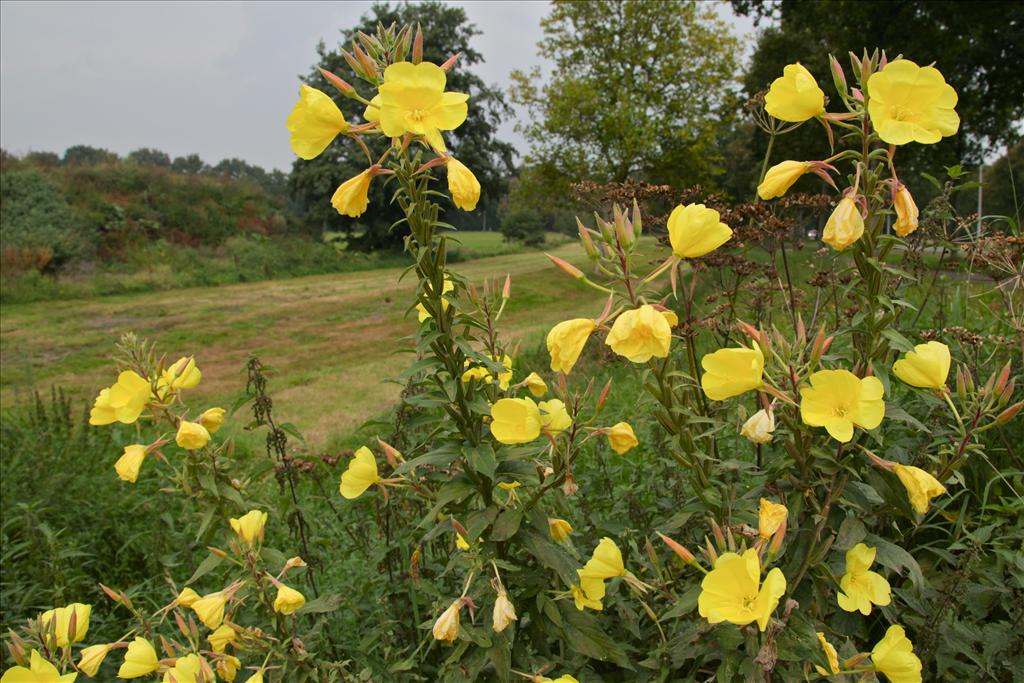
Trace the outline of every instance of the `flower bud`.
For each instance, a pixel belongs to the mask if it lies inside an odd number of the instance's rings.
[[[840,64],[833,55],[829,55],[830,68],[832,75],[834,84],[838,91],[845,92],[847,88],[847,83],[845,74]]]
[[[200,423],[182,420],[176,434],[176,443],[181,447],[187,450],[196,450],[204,447],[210,440],[210,432]]]
[[[239,518],[231,518],[229,521],[232,529],[243,543],[252,546],[262,541],[264,533],[264,527],[268,516],[266,512],[255,510],[251,510],[246,514]]]
[[[590,235],[590,232],[577,217],[576,219],[578,230],[580,236],[581,242],[588,257],[593,260],[598,258],[600,254]]]
[[[379,445],[383,451],[387,462],[393,468],[397,468],[400,463],[404,462],[404,457],[399,451],[389,444],[378,438]]]
[[[101,644],[87,647],[80,652],[80,657],[77,668],[89,677],[95,677],[106,656],[111,649],[109,644]]]
[[[632,226],[633,234],[636,239],[639,239],[642,234],[642,219],[640,209],[636,199],[634,196],[632,210]]]
[[[840,251],[845,249],[860,239],[864,232],[864,222],[856,202],[851,196],[845,196],[838,203],[827,221],[821,239],[835,250]]]
[[[1015,386],[1015,379],[1011,379],[1004,388],[1002,393],[999,398],[997,405],[1001,407],[1009,401],[1013,394]]]
[[[199,422],[205,427],[210,434],[215,433],[223,424],[225,420],[225,415],[226,411],[222,408],[218,407],[214,407],[207,410],[202,413],[199,418]]]
[[[681,558],[684,563],[688,565],[696,562],[694,555],[682,545],[670,538],[660,532],[656,532],[658,535],[669,547],[677,556]]]
[[[558,257],[549,254],[545,254],[553,263],[557,267],[561,270],[575,279],[584,279],[584,273],[573,265]]]
[[[553,540],[560,542],[566,539],[572,532],[572,527],[566,520],[557,518],[549,518],[548,521],[550,534]]]
[[[354,88],[341,78],[329,71],[322,68],[318,68],[323,77],[344,95],[349,96],[354,92]]]
[[[1011,421],[1024,407],[1024,401],[1021,401],[1007,408],[996,417],[996,423],[1003,425]]]
[[[462,53],[458,52],[453,55],[446,60],[440,67],[442,71],[447,72],[451,70],[457,62],[460,57]]]
[[[305,604],[305,598],[300,592],[281,583],[277,583],[278,591],[273,606],[274,611],[286,615],[292,614]]]
[[[963,402],[966,398],[966,385],[964,375],[962,370],[962,366],[957,366],[956,377],[956,389],[958,397]]]
[[[418,23],[416,32],[414,37],[412,51],[412,56],[411,60],[413,64],[418,64],[422,62],[423,58],[423,34],[421,26]]]

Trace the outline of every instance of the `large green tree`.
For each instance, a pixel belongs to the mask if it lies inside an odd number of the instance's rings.
[[[424,60],[440,64],[454,54],[462,53],[458,63],[448,75],[448,90],[470,94],[468,118],[457,130],[445,134],[449,150],[473,170],[481,183],[482,193],[479,215],[498,204],[513,168],[513,146],[497,138],[497,127],[510,110],[500,89],[486,84],[472,69],[484,59],[470,44],[471,39],[481,32],[468,20],[464,9],[435,2],[406,4],[377,3],[352,29],[343,30],[340,44],[329,50],[322,42],[318,47],[318,61],[302,81],[333,96],[341,109],[353,121],[361,120],[362,110],[353,100],[342,97],[321,75],[318,68],[322,67],[351,82],[366,97],[372,96],[367,83],[357,80],[341,54],[341,49],[349,49],[359,30],[373,35],[378,24],[421,25],[424,33]],[[333,144],[320,156],[310,161],[295,160],[290,180],[291,191],[305,224],[312,229],[344,231],[355,235],[349,245],[364,249],[377,249],[401,244],[402,234],[389,228],[402,215],[398,207],[390,203],[391,188],[378,181],[372,184],[368,209],[358,220],[339,215],[328,202],[336,186],[366,168],[366,157],[356,144],[341,140]],[[481,222],[481,216],[465,216],[457,211],[449,214],[446,220],[460,226],[474,225]],[[386,141],[381,140],[372,152],[383,153]]]
[[[715,143],[718,130],[729,117],[737,67],[738,44],[711,5],[690,0],[594,0],[590,2],[554,1],[549,15],[542,22],[545,35],[538,48],[554,65],[543,81],[540,69],[513,73],[512,99],[531,113],[519,126],[531,146],[531,163],[548,171],[538,175],[572,180],[623,181],[631,177],[657,182],[702,183],[719,170],[721,155]]]
[[[1024,115],[1024,76],[1019,51],[1024,42],[1024,3],[992,1],[968,3],[943,0],[732,0],[735,12],[752,16],[759,22],[768,19],[761,32],[744,82],[749,95],[765,90],[787,64],[799,61],[813,73],[826,93],[833,92],[828,64],[828,53],[835,54],[846,68],[848,80],[852,80],[846,52],[883,49],[891,60],[899,54],[922,65],[933,62],[959,94],[960,133],[934,145],[906,145],[897,154],[902,177],[913,185],[922,172],[941,173],[941,166],[962,162],[977,163],[996,148],[1012,144],[1020,135],[1020,123]],[[828,153],[820,126],[807,124],[781,141],[789,158],[820,158]],[[768,137],[757,134],[746,146],[758,160]]]

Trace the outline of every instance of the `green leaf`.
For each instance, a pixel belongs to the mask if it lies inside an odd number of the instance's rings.
[[[211,553],[204,559],[196,569],[192,576],[186,581],[186,585],[191,584],[217,567],[223,559],[217,555]]]
[[[544,565],[555,571],[568,587],[578,581],[576,570],[578,566],[574,559],[561,547],[546,537],[530,529],[521,529],[518,536],[528,551]]]
[[[893,328],[888,328],[881,331],[881,335],[890,341],[890,345],[894,348],[904,353],[910,351],[914,351],[914,345],[904,336]]]
[[[514,536],[519,529],[522,519],[522,510],[510,509],[502,512],[498,517],[494,525],[490,536],[490,540],[499,541],[504,541]]]
[[[344,601],[341,595],[337,594],[325,594],[307,603],[297,611],[302,614],[330,613],[337,610]]]
[[[874,535],[868,535],[865,541],[869,546],[877,547],[876,561],[883,566],[902,575],[905,571],[915,588],[919,591],[930,585],[923,575],[922,571],[917,561],[909,552],[885,539]]]
[[[840,526],[836,540],[833,545],[835,549],[844,551],[850,549],[858,543],[862,542],[867,533],[865,525],[855,516],[849,516],[845,518]]]

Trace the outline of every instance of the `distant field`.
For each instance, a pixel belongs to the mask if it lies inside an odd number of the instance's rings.
[[[204,377],[194,396],[203,403],[229,404],[244,388],[244,363],[251,352],[276,370],[270,389],[281,418],[297,424],[313,445],[324,445],[331,436],[347,433],[388,406],[396,397],[400,388],[386,381],[409,363],[409,357],[395,354],[401,337],[415,330],[415,314],[408,314],[413,288],[412,281],[397,282],[402,269],[388,269],[80,300],[3,306],[0,327],[2,377],[0,381],[0,401],[5,408],[30,397],[32,390],[60,386],[84,399],[115,379],[110,357],[118,337],[128,330],[155,341],[172,360],[183,354],[195,354]],[[534,344],[551,325],[569,316],[599,314],[604,297],[557,271],[539,250],[454,263],[453,269],[479,283],[486,277],[513,276],[512,298],[502,322],[506,335]],[[465,250],[486,253],[502,246],[500,233],[461,233]],[[551,252],[582,266],[585,258],[575,242],[552,248]]]

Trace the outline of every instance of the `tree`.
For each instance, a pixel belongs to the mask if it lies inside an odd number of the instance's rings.
[[[668,0],[656,3],[639,0],[598,0],[586,3],[555,0],[550,15],[541,22],[546,36],[539,44],[540,51],[554,61],[553,74],[542,84],[540,70],[513,72],[512,100],[529,109],[530,115],[518,126],[531,144],[531,159],[547,182],[588,178],[603,182],[621,182],[631,177],[656,182],[696,183],[705,181],[718,170],[721,157],[714,144],[718,128],[728,119],[737,67],[738,43],[711,7],[689,0]]]
[[[169,155],[162,151],[151,148],[141,148],[130,152],[127,156],[127,160],[138,165],[159,167],[164,168],[170,168],[172,163]]]
[[[66,149],[63,159],[63,163],[67,165],[92,166],[118,161],[119,157],[116,154],[108,150],[87,145],[75,145]]]
[[[198,154],[193,153],[186,156],[176,157],[172,163],[172,169],[177,172],[185,174],[190,174],[194,175],[204,172],[207,167],[206,165]]]
[[[987,215],[1008,216],[1019,229],[1022,224],[1021,219],[1024,207],[1024,140],[1018,142],[984,171],[983,213]]]
[[[911,0],[832,0],[826,3],[789,0],[732,0],[735,12],[774,22],[762,30],[744,83],[750,96],[764,89],[781,74],[785,65],[798,61],[812,71],[827,94],[832,89],[827,57],[829,51],[848,66],[847,51],[884,49],[890,60],[900,54],[922,65],[933,62],[959,94],[957,109],[961,119],[960,133],[934,145],[906,145],[898,151],[901,175],[913,187],[921,172],[941,172],[941,166],[962,162],[976,163],[994,148],[1012,144],[1019,136],[1019,122],[1024,116],[1024,70],[1020,69],[1019,46],[1024,44],[1024,5],[1017,2],[973,2],[967,17],[964,3],[942,0],[923,2]],[[809,123],[784,139],[788,158],[819,159],[829,151],[821,145],[821,129]],[[759,159],[768,136],[758,134],[750,141]],[[853,75],[846,65],[847,80],[853,83]]]
[[[470,40],[481,32],[467,20],[465,10],[435,2],[418,4],[376,3],[354,28],[342,32],[342,42],[330,51],[322,43],[317,47],[318,61],[302,81],[333,96],[341,109],[352,121],[361,120],[362,110],[353,100],[342,97],[319,73],[319,66],[351,82],[367,98],[373,95],[364,82],[357,82],[341,53],[355,40],[358,31],[373,34],[378,24],[421,25],[426,38],[424,42],[424,60],[440,64],[456,53],[462,53],[458,63],[448,74],[448,90],[470,94],[468,118],[457,130],[445,134],[449,151],[469,166],[479,179],[482,189],[480,213],[495,205],[504,192],[508,175],[512,172],[513,147],[496,138],[497,127],[510,110],[499,88],[485,84],[471,69],[484,59],[470,44]],[[356,235],[349,243],[351,247],[369,250],[400,245],[402,237],[400,232],[390,230],[391,225],[402,216],[398,207],[390,204],[391,188],[380,179],[371,186],[369,209],[359,218],[353,219],[340,215],[326,200],[338,185],[366,168],[367,159],[358,146],[347,141],[333,143],[321,156],[309,161],[295,160],[290,180],[291,195],[299,206],[302,221],[309,229],[341,231]],[[445,218],[457,226],[466,222],[460,212],[454,212]],[[388,142],[382,139],[370,152],[380,156]]]

